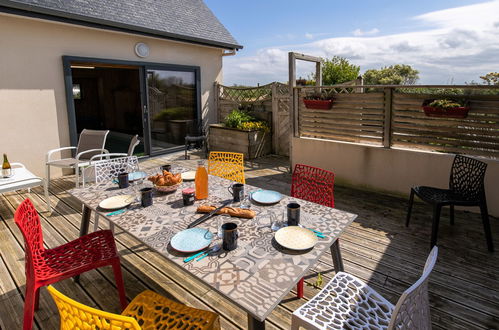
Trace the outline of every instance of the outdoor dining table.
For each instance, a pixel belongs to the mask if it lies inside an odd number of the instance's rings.
[[[124,213],[108,216],[109,211],[100,210],[98,206],[101,201],[112,196],[124,194],[134,194],[138,187],[119,189],[115,183],[88,186],[71,190],[71,194],[84,204],[80,231],[80,235],[87,234],[91,211],[97,212],[120,228],[172,262],[184,271],[206,284],[245,311],[248,316],[248,328],[253,329],[265,329],[265,319],[311,268],[315,266],[321,256],[330,248],[332,255],[335,272],[342,271],[343,267],[338,240],[342,233],[357,216],[354,214],[283,195],[283,199],[279,203],[272,205],[260,205],[252,202],[251,209],[257,213],[255,219],[246,219],[231,217],[223,218],[238,225],[239,236],[237,249],[229,252],[222,250],[201,260],[184,263],[184,259],[189,255],[175,251],[169,243],[171,238],[201,216],[196,211],[198,205],[205,204],[219,206],[223,202],[232,198],[227,189],[233,182],[219,177],[209,176],[209,199],[197,201],[192,206],[184,206],[181,193],[182,188],[195,186],[193,182],[184,182],[176,192],[168,194],[155,194],[152,207],[141,207],[140,202],[134,202]],[[270,215],[283,219],[286,206],[290,201],[297,201],[301,206],[301,224],[325,234],[312,249],[304,251],[287,250],[279,245],[274,238],[275,232],[270,229]],[[218,232],[219,216],[215,216],[196,227],[208,229],[214,234]],[[245,184],[245,192],[254,192],[260,188]],[[221,243],[221,239],[214,235],[215,239],[212,245]]]

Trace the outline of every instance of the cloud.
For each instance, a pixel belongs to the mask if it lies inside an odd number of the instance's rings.
[[[357,29],[352,32],[354,36],[364,36],[375,35],[379,33],[380,32],[379,29],[375,28],[372,29],[367,31],[360,30],[362,29]]]
[[[310,39],[314,39],[314,35],[310,33],[305,33],[305,38]]]
[[[479,80],[479,76],[491,71],[496,71],[499,66],[499,22],[496,14],[499,10],[499,0],[437,11],[414,17],[413,21],[419,23],[417,29],[411,32],[386,35],[367,36],[364,31],[364,36],[324,38],[301,44],[278,46],[258,50],[255,55],[224,58],[224,82],[229,85],[235,83],[253,85],[275,81],[288,81],[288,52],[292,51],[317,56],[329,58],[336,55],[347,58],[351,63],[361,66],[361,73],[366,70],[394,64],[408,64],[420,71],[420,84],[440,84],[452,81],[457,84]],[[306,77],[312,70],[296,73]],[[309,33],[313,38],[318,35]]]

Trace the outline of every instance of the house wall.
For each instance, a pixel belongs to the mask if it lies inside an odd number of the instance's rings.
[[[215,123],[217,116],[214,106],[213,83],[222,79],[222,49],[129,34],[102,30],[9,15],[0,14],[0,92],[0,153],[7,153],[11,162],[22,162],[35,174],[43,176],[45,155],[47,150],[70,145],[62,59],[62,55],[98,58],[196,66],[201,68],[201,107],[204,117]],[[144,59],[137,57],[133,49],[137,42],[143,42],[149,45],[150,55]],[[62,173],[54,168],[52,172],[57,175]]]
[[[448,188],[450,171],[454,156],[450,154],[398,149],[389,149],[343,142],[339,142],[309,138],[292,138],[292,164],[301,163],[326,169],[335,172],[335,181],[339,184],[355,186],[361,188],[398,194],[409,197],[410,187],[423,185],[444,188]],[[499,160],[481,159],[488,164],[485,180],[487,202],[490,214],[499,217]],[[479,208],[466,208],[475,212],[479,212]],[[400,219],[402,223],[406,219]]]

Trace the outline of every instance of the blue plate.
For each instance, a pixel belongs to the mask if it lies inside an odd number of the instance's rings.
[[[147,173],[140,171],[139,172],[135,172],[129,173],[129,181],[134,181],[140,179],[145,178],[147,177]]]
[[[202,228],[191,228],[180,232],[173,236],[170,241],[171,246],[176,250],[181,252],[190,253],[202,250],[209,246],[211,243],[213,238],[213,234],[207,230]]]
[[[261,204],[274,204],[279,202],[283,197],[279,192],[268,190],[259,190],[257,191],[252,193],[251,197],[253,201],[254,201]]]

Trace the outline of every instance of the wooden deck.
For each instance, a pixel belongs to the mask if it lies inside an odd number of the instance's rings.
[[[341,238],[342,252],[346,271],[362,279],[393,303],[397,301],[399,295],[419,277],[429,249],[431,208],[423,204],[415,204],[411,226],[405,228],[406,200],[399,198],[337,186],[335,190],[335,203],[337,208],[358,214],[358,218]],[[499,252],[488,253],[479,215],[458,210],[454,226],[449,225],[448,212],[444,211],[440,227],[439,240],[440,253],[436,268],[431,276],[429,286],[432,318],[434,329],[499,329]],[[24,289],[25,285],[23,239],[13,220],[14,209],[25,197],[30,197],[41,212],[43,230],[46,247],[53,247],[78,237],[81,212],[81,204],[65,192],[73,186],[72,176],[51,181],[51,202],[56,206],[52,215],[46,212],[42,190],[22,191],[0,195],[0,329],[21,329],[22,320]],[[150,289],[188,305],[214,311],[221,315],[222,329],[246,329],[246,314],[198,281],[184,273],[171,263],[142,245],[128,235],[118,230],[115,236],[122,258],[123,273],[129,300],[145,289]],[[76,284],[70,279],[57,283],[56,288],[82,303],[112,312],[118,312],[119,304],[111,269],[104,268],[82,274],[80,284]],[[289,164],[285,158],[269,156],[247,165],[246,175],[248,184],[288,194],[290,189]],[[268,318],[267,329],[289,329],[293,311],[319,291],[307,284],[304,299],[297,299],[294,292],[290,293]],[[42,329],[58,329],[58,312],[46,289],[41,289],[40,310],[36,314],[35,327]],[[313,284],[319,271],[327,282],[334,274],[331,255],[327,253],[305,280]],[[153,167],[172,159],[194,168],[196,160],[184,161],[182,155],[175,154],[167,157],[151,159],[141,163],[142,168]],[[490,218],[495,246],[499,250],[499,223],[497,218]],[[101,221],[100,226],[107,227],[106,221]]]

